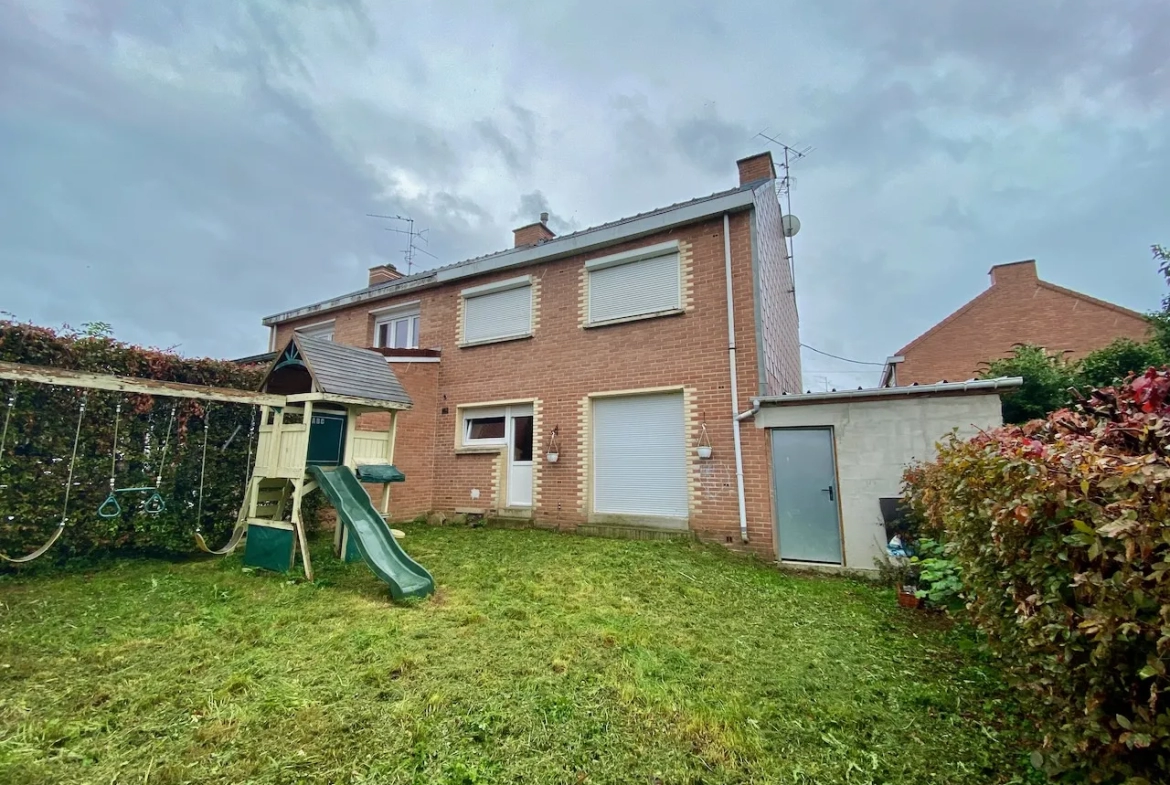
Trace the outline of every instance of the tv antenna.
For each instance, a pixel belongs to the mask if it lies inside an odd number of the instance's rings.
[[[810,145],[799,148],[793,147],[774,137],[762,131],[756,135],[779,147],[783,152],[783,161],[778,165],[782,170],[782,176],[778,177],[776,183],[776,192],[784,213],[782,220],[782,226],[788,249],[790,264],[793,258],[793,238],[800,228],[800,221],[791,211],[791,191],[795,181],[790,172],[791,165],[807,156],[816,149]]]
[[[408,228],[404,229],[393,227],[381,227],[386,231],[402,234],[408,237],[407,247],[402,251],[407,269],[406,275],[412,274],[415,254],[421,253],[435,259],[439,258],[427,250],[417,245],[415,240],[421,240],[423,244],[429,245],[428,229],[415,230],[413,218],[399,215],[377,214],[365,214],[369,217],[378,219],[404,222]]]

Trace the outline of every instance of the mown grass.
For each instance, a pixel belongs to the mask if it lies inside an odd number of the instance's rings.
[[[604,540],[541,531],[408,527],[407,548],[436,575],[441,591],[431,600],[406,607],[391,605],[384,587],[364,565],[334,562],[324,541],[315,545],[316,584],[245,570],[237,557],[181,563],[125,560],[87,572],[0,580],[0,783],[478,783],[965,783],[1008,782],[1026,774],[1019,719],[996,675],[956,633],[895,607],[892,591],[852,581],[787,575],[715,549],[683,544]]]

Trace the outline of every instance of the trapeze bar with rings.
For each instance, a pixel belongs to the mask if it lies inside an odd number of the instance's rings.
[[[113,438],[111,444],[111,468],[109,482],[109,494],[96,511],[98,516],[103,519],[112,519],[121,516],[123,509],[117,498],[118,493],[148,493],[152,494],[142,503],[141,511],[149,515],[157,515],[166,510],[166,503],[159,491],[162,485],[162,474],[169,446],[171,430],[174,423],[177,404],[172,404],[159,463],[159,470],[153,486],[144,486],[121,488],[116,488],[116,477],[118,450],[118,437],[122,405],[120,401],[116,406]]]

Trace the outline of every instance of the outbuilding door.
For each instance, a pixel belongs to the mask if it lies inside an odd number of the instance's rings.
[[[595,398],[593,405],[593,510],[601,514],[688,519],[689,509],[686,475],[687,459],[683,397],[680,393],[669,393]]]
[[[841,564],[842,558],[833,439],[832,428],[780,428],[771,430],[773,481],[774,485],[779,556],[781,560]]]

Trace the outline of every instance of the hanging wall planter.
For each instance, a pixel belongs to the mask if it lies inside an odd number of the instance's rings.
[[[705,423],[702,423],[700,435],[696,447],[697,453],[699,458],[704,460],[712,458],[713,450],[711,444],[706,428]]]
[[[557,463],[559,459],[559,447],[557,435],[560,426],[555,426],[550,437],[546,452],[546,461],[549,463]]]

